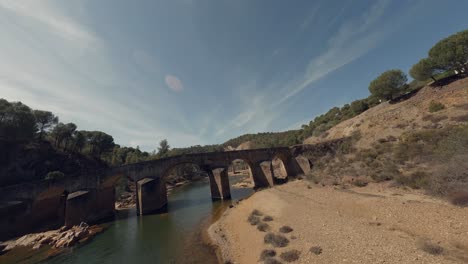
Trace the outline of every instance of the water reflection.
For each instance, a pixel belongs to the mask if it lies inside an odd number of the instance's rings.
[[[121,214],[116,221],[111,223],[107,231],[97,236],[87,245],[74,249],[71,254],[64,254],[44,262],[46,263],[67,263],[71,264],[78,263],[94,264],[103,263],[217,263],[215,255],[211,248],[202,243],[200,232],[202,225],[206,226],[229,205],[230,201],[224,202],[220,201],[216,202],[211,201],[209,185],[205,182],[198,182],[176,189],[169,197],[168,213],[156,215],[149,215],[142,217],[135,217],[135,210],[130,210]],[[231,189],[232,200],[240,199],[252,193],[252,189]],[[241,177],[230,177],[231,183],[237,182]],[[129,218],[120,218],[127,215]]]

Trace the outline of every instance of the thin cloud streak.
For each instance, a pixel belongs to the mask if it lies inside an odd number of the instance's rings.
[[[288,107],[280,106],[293,97],[315,82],[364,55],[372,49],[390,33],[384,30],[373,28],[379,21],[389,3],[389,0],[380,0],[373,5],[369,10],[357,19],[343,22],[335,35],[330,38],[328,48],[320,55],[311,59],[306,68],[304,76],[290,81],[284,86],[287,87],[278,93],[269,94],[268,91],[277,89],[276,84],[259,93],[270,95],[266,97],[257,95],[260,94],[255,92],[257,87],[249,89],[249,94],[258,94],[242,101],[249,110],[240,112],[224,127],[218,130],[216,135],[222,135],[228,131],[235,128],[243,128],[249,131],[262,131],[269,128],[270,124],[281,115],[279,112]],[[304,21],[313,20],[314,12]],[[257,100],[252,100],[252,98],[257,98]]]

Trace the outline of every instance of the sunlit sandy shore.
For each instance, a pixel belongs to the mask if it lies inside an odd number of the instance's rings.
[[[295,263],[468,263],[468,208],[460,208],[416,192],[379,185],[371,185],[363,188],[343,189],[339,187],[323,187],[309,183],[305,180],[293,182],[258,192],[225,212],[219,220],[209,228],[208,232],[213,243],[218,246],[223,260],[235,263],[259,263],[261,252],[265,249],[272,249],[276,251],[276,259],[284,263],[280,255],[291,250],[298,250],[299,258]],[[286,246],[278,249],[264,242],[265,235],[269,232],[280,234],[279,228],[286,225],[294,230],[283,235],[290,241]],[[273,217],[272,221],[261,221],[269,226],[267,232],[261,232],[246,220],[255,208],[263,214],[260,219],[267,215]]]

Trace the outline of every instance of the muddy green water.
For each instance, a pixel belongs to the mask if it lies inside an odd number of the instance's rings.
[[[52,264],[65,263],[70,264],[81,263],[85,264],[104,263],[199,263],[207,264],[217,263],[216,255],[213,248],[206,245],[202,239],[202,233],[231,203],[252,193],[252,189],[231,189],[232,201],[222,201],[212,202],[210,195],[209,183],[205,182],[197,182],[175,189],[169,197],[168,214],[150,215],[139,217],[135,217],[135,210],[130,210],[117,217],[121,218],[111,223],[106,231],[98,235],[89,243],[58,256],[43,262]],[[231,184],[238,181],[239,177],[230,177]]]

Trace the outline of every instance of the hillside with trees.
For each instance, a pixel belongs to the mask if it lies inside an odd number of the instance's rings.
[[[414,80],[408,83],[407,75],[399,69],[392,69],[383,73],[370,83],[368,88],[370,95],[366,98],[360,99],[339,107],[334,107],[324,114],[318,116],[297,130],[291,130],[283,132],[266,132],[242,135],[220,144],[202,146],[198,145],[182,148],[171,148],[167,140],[161,140],[158,148],[151,153],[136,148],[121,146],[115,143],[112,136],[101,131],[89,131],[81,130],[73,123],[63,123],[50,111],[34,110],[20,102],[10,102],[0,98],[0,143],[6,151],[2,151],[0,158],[2,164],[1,185],[11,184],[29,180],[45,179],[50,172],[54,175],[68,175],[73,173],[59,166],[42,166],[34,176],[23,172],[33,170],[34,166],[31,161],[26,165],[19,165],[15,160],[28,160],[35,156],[35,150],[47,156],[61,155],[60,160],[70,159],[79,160],[78,165],[72,166],[76,172],[81,168],[91,167],[116,166],[178,155],[235,149],[247,141],[250,148],[264,148],[282,146],[290,146],[303,143],[315,143],[352,135],[353,127],[362,126],[363,122],[353,122],[359,119],[373,120],[365,115],[370,112],[378,113],[389,104],[399,109],[402,105],[397,103],[417,94],[427,84],[431,82],[438,88],[444,80],[455,80],[466,76],[468,56],[468,29],[448,37],[435,44],[428,53],[428,57],[422,59],[412,67],[409,73]],[[438,95],[434,94],[434,99],[430,107],[435,111],[446,109],[445,105],[436,100]],[[393,133],[394,129],[387,129],[380,136]],[[435,118],[424,114],[422,118],[431,121]],[[423,94],[432,92],[427,86]],[[368,135],[364,138],[379,140]],[[447,109],[454,109],[448,102]],[[412,116],[407,112],[400,115]],[[21,177],[16,175],[22,171]],[[44,164],[51,163],[45,160]]]

